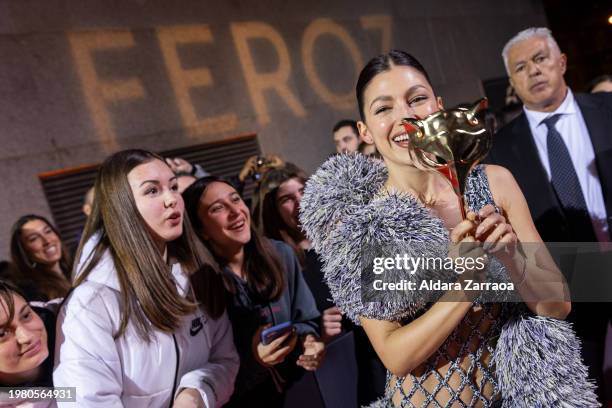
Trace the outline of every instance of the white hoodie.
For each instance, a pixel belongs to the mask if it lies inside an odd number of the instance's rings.
[[[112,258],[107,251],[85,281],[73,290],[58,316],[54,373],[53,378],[55,387],[76,387],[76,407],[168,407],[182,388],[193,388],[198,390],[207,408],[220,407],[228,400],[233,391],[235,377],[239,366],[239,358],[235,350],[231,326],[226,314],[217,320],[208,317],[201,308],[181,320],[180,327],[172,334],[154,330],[149,343],[144,342],[138,335],[133,324],[129,323],[124,334],[116,340],[112,335],[117,332],[121,321],[120,288]],[[178,263],[172,266],[172,272],[180,294],[184,296],[189,286],[189,281]],[[85,246],[81,260],[87,259],[96,241],[95,236]],[[59,406],[74,407],[74,403],[58,403]],[[80,262],[78,271],[84,266]]]

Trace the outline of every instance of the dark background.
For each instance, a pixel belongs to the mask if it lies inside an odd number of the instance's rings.
[[[573,90],[582,92],[586,91],[588,83],[595,77],[605,74],[612,75],[612,25],[608,23],[608,19],[612,14],[612,1],[595,0],[591,1],[565,1],[543,0],[543,4],[550,28],[561,49],[568,56],[568,67],[566,75],[566,80]]]

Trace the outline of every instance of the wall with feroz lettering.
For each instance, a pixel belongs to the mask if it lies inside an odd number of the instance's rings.
[[[369,1],[197,0],[168,1],[164,0],[0,0],[0,169],[3,197],[0,201],[0,257],[8,256],[9,227],[21,213],[50,214],[37,175],[42,172],[98,162],[115,150],[132,147],[163,150],[232,137],[245,132],[257,132],[264,153],[277,153],[312,172],[333,150],[330,130],[337,119],[357,117],[353,87],[359,71],[369,58],[391,48],[405,49],[421,59],[447,105],[473,100],[482,95],[480,80],[504,75],[500,52],[505,41],[523,27],[546,24],[540,1],[524,0],[502,3],[479,0],[429,2],[406,0]]]

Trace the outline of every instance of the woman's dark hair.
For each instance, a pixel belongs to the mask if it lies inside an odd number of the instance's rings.
[[[14,271],[14,267],[9,261],[3,260],[1,261],[0,262],[0,280],[8,280],[13,279]]]
[[[15,307],[13,299],[13,294],[18,295],[27,301],[27,298],[23,292],[16,285],[9,281],[5,280],[0,280],[0,299],[6,308],[7,322],[8,325],[13,320],[15,313]]]
[[[28,214],[21,217],[14,223],[11,229],[11,238],[10,245],[11,259],[16,269],[16,280],[21,284],[33,286],[33,290],[38,293],[32,295],[36,298],[40,297],[40,299],[26,299],[31,300],[41,300],[45,301],[60,297],[64,297],[70,289],[71,283],[72,260],[68,252],[66,245],[61,241],[61,237],[55,226],[42,216],[32,214]],[[27,223],[35,220],[39,220],[47,224],[60,240],[61,244],[61,257],[59,263],[62,272],[62,276],[51,270],[44,265],[38,264],[31,260],[27,252],[22,243],[21,236],[23,226]]]
[[[30,306],[31,308],[41,319],[45,327],[47,334],[47,345],[49,352],[49,356],[44,360],[40,366],[41,370],[38,375],[38,378],[32,382],[28,382],[26,386],[43,386],[48,387],[53,385],[52,382],[53,356],[55,340],[55,323],[56,321],[55,314],[48,309]],[[24,292],[17,286],[9,280],[0,279],[0,304],[7,316],[6,325],[8,326],[19,311],[15,310],[15,305],[13,297],[15,295],[19,296],[27,302],[28,300]],[[14,384],[5,384],[0,381],[0,387],[16,386]]]
[[[612,82],[612,75],[609,75],[605,74],[596,77],[589,82],[587,86],[587,93],[591,93],[594,88],[599,84],[603,82]]]
[[[431,84],[429,77],[425,69],[419,61],[409,53],[398,50],[391,50],[389,53],[380,55],[371,59],[365,66],[360,73],[356,86],[356,94],[361,120],[364,121],[364,115],[363,98],[365,90],[372,79],[379,74],[390,70],[394,66],[408,66],[413,68],[420,72],[427,80]]]
[[[338,121],[334,126],[331,132],[335,132],[342,128],[347,126],[352,128],[356,135],[359,135],[359,132],[356,121],[355,121],[351,119],[345,119]]]
[[[269,238],[283,241],[289,245],[294,251],[301,265],[304,266],[305,258],[304,250],[299,245],[299,241],[303,238],[303,234],[299,231],[295,231],[288,227],[283,220],[278,210],[277,195],[279,187],[285,182],[291,179],[295,178],[305,186],[307,179],[306,174],[296,166],[291,163],[286,163],[283,167],[272,169],[265,173],[256,191],[253,209],[253,221],[259,233]]]
[[[251,224],[251,240],[245,245],[244,262],[247,284],[264,300],[273,301],[278,300],[285,289],[285,279],[279,256],[267,238],[260,235]],[[208,186],[213,183],[218,182],[226,184],[236,189],[232,183],[222,178],[214,176],[209,176],[199,179],[183,192],[183,197],[187,214],[196,232],[204,244],[215,256],[217,263],[216,268],[226,267],[226,261],[213,251],[212,246],[205,240],[201,238],[204,226],[198,215],[199,203]],[[236,290],[233,279],[224,276],[225,287],[230,293],[235,294]]]

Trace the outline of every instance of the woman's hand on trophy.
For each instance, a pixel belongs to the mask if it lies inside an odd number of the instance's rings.
[[[467,210],[466,219],[461,222],[454,227],[450,234],[451,244],[448,255],[454,259],[463,258],[461,265],[465,265],[459,269],[454,270],[459,276],[457,281],[461,283],[468,280],[471,282],[484,282],[486,279],[486,266],[488,262],[488,258],[481,244],[474,236],[478,225],[477,220],[478,217],[476,213]],[[472,300],[478,295],[478,291],[472,290],[468,290],[468,299]],[[474,267],[467,267],[468,264]],[[465,261],[470,258],[470,262]]]
[[[480,220],[475,232],[475,238],[479,241],[483,243],[483,249],[488,253],[498,258],[503,262],[513,259],[515,257],[518,240],[517,236],[512,227],[503,215],[495,211],[495,209],[492,205],[488,204],[481,209],[478,214]]]
[[[450,239],[453,244],[465,243],[470,242],[475,242],[474,236],[477,226],[478,226],[476,220],[478,216],[474,213],[468,211],[466,215],[466,219],[460,222],[451,230]]]

